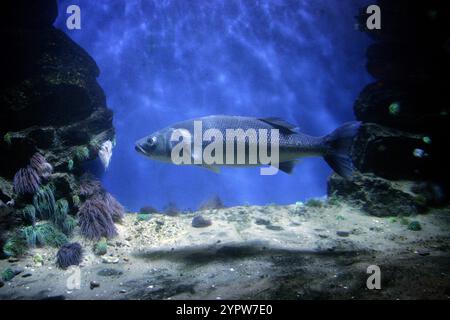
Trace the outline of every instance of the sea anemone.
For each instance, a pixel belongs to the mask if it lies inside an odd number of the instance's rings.
[[[69,204],[66,199],[62,198],[57,201],[56,203],[54,216],[52,218],[53,223],[66,235],[71,235],[77,223],[73,217],[69,215]]]
[[[67,200],[63,198],[56,201],[55,206],[55,212],[53,216],[51,217],[53,222],[57,227],[61,229],[68,215],[69,209],[69,205]]]
[[[68,242],[67,237],[50,223],[45,223],[34,226],[28,226],[17,230],[7,241],[3,247],[3,252],[8,256],[21,256],[30,248],[46,246],[58,247]]]
[[[20,231],[16,231],[10,238],[8,238],[6,242],[3,246],[3,253],[7,256],[19,257],[26,253],[28,247],[27,243],[22,234]]]
[[[20,194],[34,194],[39,188],[41,181],[39,176],[35,169],[30,166],[28,166],[19,170],[15,175],[13,181],[13,188],[15,193]]]
[[[121,222],[125,215],[125,210],[124,208],[110,193],[106,192],[103,196],[103,199],[109,211],[114,222]]]
[[[57,264],[61,269],[65,269],[72,265],[78,265],[81,263],[82,259],[83,252],[82,248],[80,244],[76,242],[72,243],[70,243],[62,245],[58,251],[57,254]]]
[[[33,228],[34,235],[37,246],[47,246],[58,247],[68,242],[68,239],[65,234],[58,230],[53,224],[49,223],[44,223],[33,227],[29,226],[29,227],[24,228],[24,230],[28,228]]]
[[[41,219],[54,219],[56,212],[56,204],[54,195],[53,186],[51,185],[46,185],[39,189],[33,197],[33,204]]]
[[[68,215],[64,221],[61,227],[60,227],[62,232],[66,235],[69,236],[71,236],[77,224],[77,220],[73,217],[69,215]]]
[[[82,235],[89,239],[97,240],[103,237],[110,238],[117,235],[117,231],[110,211],[102,196],[98,195],[85,201],[85,203],[80,207],[78,215],[79,217],[79,221],[80,231]]]
[[[95,254],[100,256],[101,255],[105,255],[107,252],[108,246],[107,242],[105,238],[103,238],[94,245],[94,252]]]
[[[45,179],[46,179],[50,176],[53,171],[53,168],[50,163],[49,164],[43,155],[39,153],[36,153],[31,157],[30,162],[30,166],[34,169],[35,169],[39,176],[44,178]]]
[[[26,205],[23,209],[19,210],[22,215],[23,220],[27,223],[32,224],[30,225],[35,225],[36,221],[36,211],[34,206],[32,205]]]
[[[75,156],[79,161],[83,161],[87,160],[90,156],[90,153],[89,148],[88,148],[85,146],[77,146],[74,151]]]
[[[92,196],[101,192],[103,192],[103,188],[101,185],[101,183],[92,176],[87,174],[86,174],[81,177],[79,188],[79,193],[81,196],[88,197]]]

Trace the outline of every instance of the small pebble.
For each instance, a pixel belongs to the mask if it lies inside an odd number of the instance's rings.
[[[213,222],[209,219],[205,219],[203,216],[199,215],[197,216],[195,216],[192,220],[192,227],[197,228],[201,228],[210,226],[212,223]]]
[[[347,237],[351,234],[347,231],[337,231],[336,234],[341,237]]]
[[[275,231],[279,231],[284,230],[281,226],[270,225],[266,225],[265,228],[271,230]]]
[[[270,221],[263,219],[259,218],[255,220],[255,224],[260,225],[270,225],[271,223]]]
[[[90,284],[90,289],[93,290],[95,288],[99,287],[100,285],[99,283],[95,281],[91,281]]]
[[[102,258],[102,262],[106,264],[117,264],[119,262],[119,258],[115,257],[111,257],[105,256],[103,257]]]

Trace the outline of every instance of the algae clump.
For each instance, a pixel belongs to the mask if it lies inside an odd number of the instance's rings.
[[[1,277],[3,281],[8,281],[12,280],[15,276],[16,274],[11,268],[7,268],[2,272]]]
[[[306,203],[305,205],[309,207],[321,208],[323,205],[322,201],[315,199],[309,199]]]
[[[408,229],[414,231],[420,231],[422,229],[421,225],[419,221],[411,221],[408,226]]]
[[[108,245],[106,240],[107,239],[103,238],[101,240],[97,242],[94,246],[94,252],[95,254],[100,256],[101,255],[105,255],[107,252]]]

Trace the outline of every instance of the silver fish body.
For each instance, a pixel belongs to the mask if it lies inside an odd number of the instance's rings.
[[[179,122],[140,139],[135,144],[136,151],[152,159],[165,162],[173,162],[171,157],[174,144],[171,138],[175,130],[182,130],[194,137],[195,129],[195,123],[201,123],[201,133],[202,137],[210,128],[219,131],[225,138],[230,130],[237,130],[237,140],[243,142],[245,146],[245,161],[238,163],[237,158],[237,146],[234,147],[234,161],[220,164],[226,166],[258,166],[263,164],[259,156],[260,139],[264,139],[263,133],[267,133],[265,141],[268,147],[268,154],[272,152],[271,148],[273,129],[278,131],[277,145],[279,156],[279,169],[290,174],[298,158],[309,156],[322,156],[336,172],[347,177],[352,174],[353,168],[348,154],[350,146],[359,126],[358,122],[352,122],[345,124],[329,135],[321,137],[316,137],[298,132],[295,126],[278,118],[257,118],[237,116],[213,115],[200,118]],[[250,161],[249,150],[256,150],[256,161]],[[202,151],[212,142],[201,139]],[[197,163],[197,165],[209,168],[211,166]],[[255,131],[257,135],[247,134],[251,131]],[[222,147],[226,149],[225,140]],[[194,141],[190,142],[194,145]]]

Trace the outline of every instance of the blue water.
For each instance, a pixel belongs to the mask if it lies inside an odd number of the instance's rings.
[[[201,201],[218,194],[227,205],[244,204],[291,203],[326,194],[326,181],[331,171],[322,159],[304,159],[292,175],[261,176],[258,169],[223,169],[220,175],[200,168],[159,163],[144,158],[134,151],[134,140],[177,121],[213,114],[241,115],[259,117],[277,116],[300,126],[302,132],[317,135],[327,134],[344,122],[354,118],[352,110],[353,103],[359,92],[371,79],[365,70],[365,50],[370,41],[366,35],[356,30],[354,17],[367,1],[344,0],[284,1],[219,0],[173,1],[166,0],[144,1],[131,0],[113,1],[59,1],[59,17],[54,25],[64,31],[96,60],[101,72],[98,80],[106,94],[108,106],[115,112],[114,123],[117,133],[117,143],[110,167],[102,177],[104,185],[127,207],[135,210],[146,204],[161,208],[172,200],[181,208],[196,208]],[[68,30],[65,25],[66,9],[72,3],[81,7],[81,30]]]

